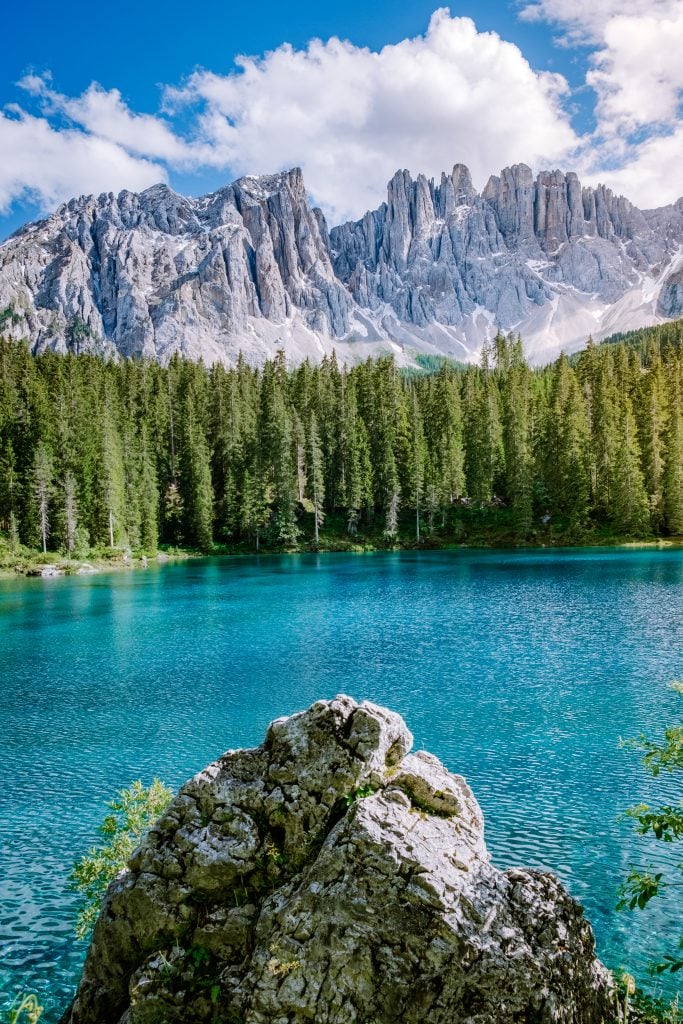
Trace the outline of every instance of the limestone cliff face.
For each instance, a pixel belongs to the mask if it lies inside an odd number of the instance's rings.
[[[29,225],[0,246],[0,311],[10,307],[14,314],[5,330],[30,339],[34,349],[87,350],[168,360],[174,352],[209,362],[234,362],[241,350],[251,361],[261,361],[283,347],[293,362],[335,350],[351,362],[390,348],[405,363],[418,351],[472,359],[497,328],[521,331],[531,355],[541,359],[582,346],[591,332],[595,337],[683,315],[683,300],[678,276],[683,266],[683,203],[644,212],[604,187],[582,188],[576,174],[545,170],[536,176],[523,164],[504,169],[477,194],[466,166],[458,164],[437,182],[399,170],[389,183],[387,201],[357,221],[328,230],[322,212],[310,207],[300,170],[243,179],[199,200],[180,196],[167,187],[73,199],[44,221]]]
[[[423,325],[434,322],[458,326],[478,309],[489,311],[500,326],[522,325],[535,311],[569,288],[611,305],[637,287],[643,277],[666,266],[683,245],[683,227],[677,207],[663,208],[646,216],[626,199],[601,186],[596,189],[582,188],[576,174],[542,171],[535,179],[530,168],[523,164],[507,168],[489,180],[481,195],[474,192],[468,170],[459,164],[436,185],[420,175],[414,182],[407,171],[397,173],[389,185],[388,203],[359,221],[331,230],[335,269],[360,304],[374,309],[388,302],[399,318]],[[674,296],[660,310],[662,316],[682,315],[683,308]]]
[[[88,953],[81,982],[64,1024],[182,1024],[220,1020],[256,1024],[419,1024],[512,1024],[516,1022],[601,1024],[612,1019],[612,979],[595,957],[592,932],[580,909],[552,875],[519,869],[500,872],[491,863],[484,843],[482,814],[467,784],[428,753],[410,754],[412,738],[401,718],[386,709],[340,697],[271,724],[261,748],[228,753],[187,783],[132,858],[130,866],[110,887]]]
[[[326,225],[319,211],[310,210],[300,170],[273,176],[241,179],[227,188],[198,200],[184,198],[163,185],[136,194],[125,192],[70,201],[48,220],[29,226],[0,247],[0,307],[12,304],[26,320],[16,328],[25,331],[38,347],[98,348],[162,359],[177,351],[195,358],[219,359],[241,335],[248,350],[250,323],[264,321],[276,326],[297,315],[302,325],[326,335],[339,336],[348,331],[351,299],[343,284],[334,277],[328,253]]]

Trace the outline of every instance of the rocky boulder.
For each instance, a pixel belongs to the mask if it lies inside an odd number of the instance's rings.
[[[600,1024],[613,1018],[611,976],[595,957],[593,935],[581,909],[552,875],[520,869],[501,871],[492,865],[484,843],[482,814],[466,782],[426,752],[409,753],[413,740],[401,717],[383,708],[342,696],[271,724],[261,748],[227,753],[186,784],[110,888],[97,923],[75,1000],[63,1018],[64,1024],[188,1024],[217,1021],[247,1024],[401,1024],[410,1022],[488,1024]]]

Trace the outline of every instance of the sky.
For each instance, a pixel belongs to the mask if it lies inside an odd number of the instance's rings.
[[[162,181],[184,194],[200,195],[242,176],[301,166],[311,200],[322,207],[331,224],[358,217],[384,200],[387,181],[398,168],[437,177],[458,162],[467,164],[480,190],[490,175],[513,163],[577,171],[585,184],[604,183],[644,208],[672,202],[683,194],[683,0],[455,0],[449,9],[421,0],[343,0],[237,4],[206,0],[194,7],[172,0],[161,5],[129,0],[111,5],[31,0],[2,13],[6,44],[0,69],[0,238],[77,195],[129,189],[137,191]]]

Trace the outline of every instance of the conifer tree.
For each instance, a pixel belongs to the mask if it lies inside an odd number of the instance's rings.
[[[9,437],[0,451],[0,525],[8,530],[10,517],[14,514],[16,520],[16,511],[18,506],[19,492],[19,480],[16,467],[16,461],[12,441]]]
[[[310,488],[313,507],[314,521],[314,532],[316,549],[319,545],[319,529],[323,525],[325,517],[324,507],[325,491],[323,468],[323,460],[315,413],[312,413],[309,432],[309,444]]]
[[[67,470],[62,481],[63,523],[63,541],[69,560],[73,555],[76,541],[78,522],[78,517],[76,487],[76,482],[72,473]]]
[[[419,543],[421,538],[420,529],[420,513],[425,484],[425,471],[427,459],[427,452],[422,415],[419,407],[416,389],[413,388],[411,405],[412,409],[412,436],[409,448],[409,458],[408,463],[410,503],[415,511],[415,539]]]
[[[35,513],[35,521],[40,537],[43,553],[47,552],[47,540],[50,535],[50,505],[53,483],[53,471],[51,457],[45,445],[41,442],[36,449],[32,467],[32,490]]]
[[[156,471],[149,445],[149,441],[146,429],[143,425],[140,442],[140,468],[139,481],[140,503],[140,542],[143,549],[152,553],[156,552],[159,534],[159,492]]]
[[[117,426],[112,406],[114,401],[109,393],[105,393],[103,413],[100,458],[100,474],[101,504],[108,543],[111,548],[125,541],[125,472],[121,439]]]
[[[195,382],[192,375],[185,383],[185,392],[180,411],[178,459],[180,472],[179,480],[183,506],[184,533],[188,540],[203,551],[210,551],[213,541],[213,492],[211,476],[211,460],[209,448],[200,417]]]
[[[432,449],[434,455],[438,460],[440,480],[440,489],[449,505],[457,498],[464,494],[465,486],[462,411],[459,382],[452,370],[444,366],[437,375],[434,397],[429,416],[434,423],[434,437],[435,443]]]
[[[611,515],[613,508],[613,493],[618,443],[618,390],[616,385],[612,352],[606,347],[595,353],[595,358],[590,367],[592,376],[590,380],[592,417],[591,421],[592,483],[592,502],[594,507],[604,515]]]
[[[636,422],[628,395],[622,395],[612,478],[611,515],[613,522],[619,529],[632,534],[642,536],[649,531],[649,506],[646,494],[640,462],[640,451],[637,436]]]
[[[576,377],[565,356],[561,355],[554,367],[551,395],[547,415],[547,426],[545,438],[545,464],[544,478],[550,507],[569,516],[571,526],[578,530],[583,528],[588,517],[590,480],[589,469],[589,431],[586,409]]]
[[[683,535],[683,365],[679,360],[672,376],[670,410],[663,476],[663,513],[666,530],[673,535]]]
[[[467,493],[474,502],[487,503],[491,501],[494,491],[500,479],[504,461],[503,435],[500,410],[500,400],[497,385],[491,373],[486,369],[470,368],[466,371],[463,392],[465,456],[464,461]]]
[[[514,350],[506,360],[509,367],[504,382],[503,402],[504,412],[504,441],[506,476],[506,489],[512,510],[516,534],[523,539],[529,533],[532,517],[532,464],[530,414],[530,371],[522,357]]]
[[[662,516],[663,482],[665,455],[665,436],[667,416],[667,405],[664,373],[659,353],[651,353],[649,371],[645,374],[640,387],[641,392],[640,399],[635,409],[638,424],[644,482],[649,504],[652,523],[656,528],[661,524]]]

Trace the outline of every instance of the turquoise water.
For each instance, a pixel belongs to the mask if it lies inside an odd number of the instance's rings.
[[[615,914],[615,891],[631,859],[649,860],[651,855],[617,814],[635,800],[666,794],[672,782],[647,780],[633,754],[617,749],[618,736],[659,730],[680,714],[681,699],[665,685],[683,674],[683,551],[594,551],[584,552],[466,552],[272,557],[188,562],[126,574],[0,583],[0,730],[4,741],[0,769],[0,990],[33,989],[44,994],[52,1021],[74,988],[83,952],[72,936],[73,900],[65,888],[70,864],[93,841],[105,798],[138,776],[148,781],[156,774],[174,787],[229,747],[257,744],[269,720],[341,691],[389,705],[403,714],[421,745],[468,778],[486,814],[488,844],[498,865],[536,865],[554,870],[588,909],[605,960],[640,970],[677,929],[683,914],[679,896],[656,902],[642,915]]]

